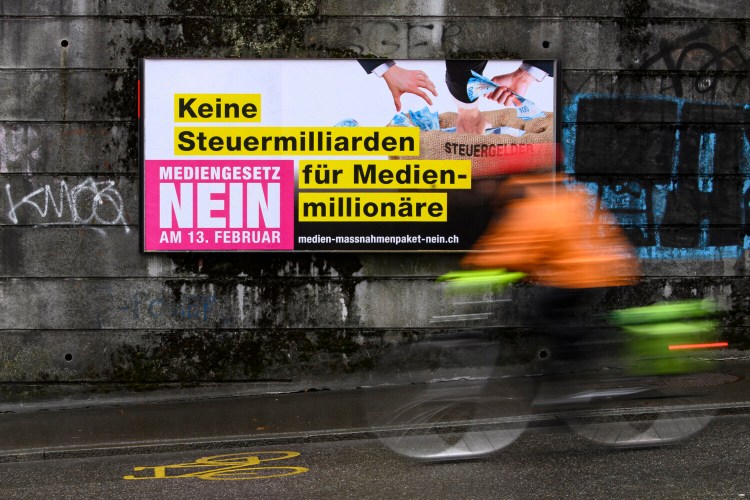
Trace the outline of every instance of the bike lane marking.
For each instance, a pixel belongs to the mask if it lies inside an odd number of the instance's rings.
[[[196,478],[206,480],[219,480],[232,481],[273,478],[295,475],[309,471],[307,467],[293,466],[260,465],[269,462],[291,459],[299,456],[300,452],[288,451],[263,451],[209,456],[199,458],[192,462],[152,466],[134,466],[133,471],[137,474],[123,476],[124,480],[180,479],[189,478]]]

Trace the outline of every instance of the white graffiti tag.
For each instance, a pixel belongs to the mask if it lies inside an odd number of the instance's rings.
[[[114,181],[96,181],[90,177],[81,183],[71,188],[62,180],[59,184],[59,197],[56,198],[52,186],[48,184],[24,196],[19,201],[15,201],[12,193],[10,184],[6,184],[6,192],[10,208],[7,216],[13,224],[18,224],[17,210],[25,205],[36,210],[42,218],[54,217],[58,219],[46,223],[51,224],[103,224],[107,225],[126,224],[124,216],[124,206],[121,194],[114,186]],[[66,216],[66,205],[70,214]]]

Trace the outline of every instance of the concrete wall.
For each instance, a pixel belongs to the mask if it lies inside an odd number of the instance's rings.
[[[138,57],[348,57],[367,55],[399,58],[466,57],[561,59],[566,169],[599,193],[616,213],[639,249],[647,276],[639,289],[595,305],[595,309],[681,297],[714,297],[729,313],[724,320],[724,332],[736,349],[750,347],[745,327],[750,290],[746,279],[750,190],[750,42],[750,8],[745,0],[630,0],[505,2],[337,0],[96,0],[1,0],[0,5],[0,189],[0,383],[9,397],[21,399],[62,389],[205,382],[330,380],[365,373],[389,345],[446,331],[429,320],[452,308],[433,283],[434,276],[455,268],[458,256],[405,254],[205,255],[146,256],[139,253],[137,134],[135,118],[136,65]],[[514,309],[528,290],[520,288],[517,302],[504,305],[492,335],[517,339],[519,323]]]

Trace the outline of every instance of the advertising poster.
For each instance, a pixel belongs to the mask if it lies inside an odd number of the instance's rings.
[[[141,238],[144,252],[215,251],[468,251],[492,217],[492,199],[500,179],[515,172],[552,169],[557,161],[556,66],[554,61],[432,60],[198,60],[143,59],[140,65],[138,112],[139,116],[142,191]]]

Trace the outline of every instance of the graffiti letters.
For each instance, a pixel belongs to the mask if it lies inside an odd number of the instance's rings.
[[[736,258],[750,247],[750,231],[747,224],[750,213],[750,141],[746,126],[750,121],[750,105],[704,101],[709,94],[719,101],[737,93],[743,83],[749,84],[750,57],[722,31],[706,26],[671,40],[662,40],[656,53],[645,58],[640,68],[642,75],[663,70],[661,88],[650,91],[620,88],[612,93],[586,93],[581,90],[593,76],[578,85],[564,111],[564,121],[570,124],[563,132],[566,170],[588,186],[616,216],[640,251],[642,257],[668,258],[681,257],[701,259]],[[701,100],[684,98],[685,95],[700,96]]]
[[[719,75],[728,71],[737,72],[734,86],[729,93],[735,95],[743,81],[750,85],[747,74],[750,69],[750,58],[746,57],[741,47],[736,44],[728,44],[711,41],[715,34],[709,25],[671,41],[662,41],[660,50],[655,54],[644,61],[641,69],[665,69],[669,71],[669,75],[660,91],[672,90],[677,97],[683,97],[687,80],[692,82],[693,90],[700,94],[716,91]]]
[[[579,93],[565,111],[568,120],[579,123],[565,131],[566,169],[596,193],[624,226],[644,257],[684,256],[694,258],[736,255],[748,245],[748,233],[745,226],[750,210],[750,142],[746,129],[739,124],[750,122],[750,107],[702,103],[671,97],[616,96]]]
[[[460,34],[462,27],[458,24],[436,20],[432,22],[409,22],[404,24],[387,21],[382,21],[362,26],[352,26],[348,39],[354,42],[348,47],[360,54],[375,54],[381,57],[408,57],[412,58],[433,57],[440,46],[445,50],[455,50],[453,39]]]
[[[139,320],[143,317],[153,320],[166,319],[207,321],[213,318],[211,314],[217,302],[216,296],[211,294],[207,295],[202,294],[194,295],[183,294],[178,302],[163,296],[151,297],[144,297],[136,293],[129,302],[118,308],[118,310],[132,315],[133,319]]]
[[[14,194],[10,184],[6,184],[5,188],[9,209],[7,213],[8,219],[14,224],[19,224],[19,212],[25,209],[35,212],[49,224],[99,224],[110,225],[121,224],[126,225],[123,199],[112,180],[97,181],[90,177],[71,188],[64,180],[55,185],[48,184],[20,197]]]

